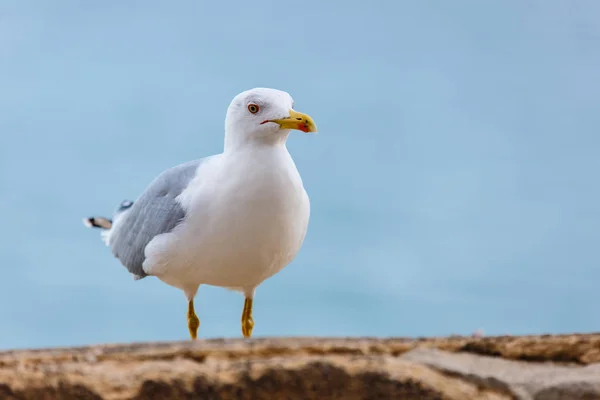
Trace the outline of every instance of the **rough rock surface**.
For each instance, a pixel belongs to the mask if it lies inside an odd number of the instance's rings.
[[[304,338],[232,340],[94,346],[82,348],[11,351],[0,353],[0,399],[25,399],[30,400],[69,399],[258,399],[334,399],[357,400],[361,399],[484,400],[518,399],[531,400],[600,399],[600,334],[579,335],[471,338],[460,337],[421,339],[335,338]]]

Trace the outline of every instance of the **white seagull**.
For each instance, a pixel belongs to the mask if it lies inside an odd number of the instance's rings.
[[[187,321],[191,338],[196,340],[199,320],[194,311],[193,301],[201,283],[241,291],[246,296],[240,325],[244,337],[250,337],[253,329],[252,307],[255,290],[262,282],[280,271],[294,259],[304,240],[309,220],[310,202],[299,173],[286,147],[286,141],[291,130],[317,132],[313,118],[293,110],[294,101],[288,93],[276,89],[256,88],[241,93],[235,97],[228,108],[225,120],[224,153],[178,165],[163,172],[153,181],[135,202],[124,200],[112,218],[96,217],[83,219],[87,226],[101,228],[103,239],[112,252],[136,279],[153,276],[183,291],[188,301]]]

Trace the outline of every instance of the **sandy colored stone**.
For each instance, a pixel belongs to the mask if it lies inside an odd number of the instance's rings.
[[[582,335],[472,338],[460,337],[422,339],[332,338],[302,338],[235,340],[205,340],[193,342],[153,343],[122,345],[102,345],[78,348],[8,351],[0,354],[0,399],[128,399],[349,399],[411,399],[470,400],[530,399],[539,400],[566,399],[578,394],[590,399],[597,394],[600,356],[600,334]]]
[[[508,360],[464,353],[460,354],[446,352],[435,349],[416,349],[403,355],[401,359],[428,366],[448,376],[454,376],[490,390],[494,388],[504,393],[509,393],[515,398],[521,400],[548,399],[600,399],[600,363],[582,366],[576,365],[562,365],[551,362],[537,363]]]

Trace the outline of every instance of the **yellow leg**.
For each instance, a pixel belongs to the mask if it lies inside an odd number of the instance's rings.
[[[243,335],[247,338],[251,337],[254,325],[254,321],[252,317],[252,307],[253,301],[250,297],[245,299],[244,307],[241,320],[241,326]]]
[[[195,313],[193,302],[193,300],[192,300],[190,301],[189,301],[187,314],[188,326],[190,334],[191,339],[194,340],[197,338],[197,333],[200,323],[200,322],[198,318]]]

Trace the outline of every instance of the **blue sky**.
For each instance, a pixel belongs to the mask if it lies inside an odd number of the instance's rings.
[[[4,226],[0,233],[0,348],[44,347],[113,342],[187,339],[186,302],[183,293],[152,278],[134,282],[94,232],[81,225],[82,216],[110,214],[122,199],[135,199],[157,173],[175,164],[222,151],[225,108],[236,93],[259,85],[290,91],[298,109],[313,116],[321,130],[317,136],[293,135],[288,144],[311,198],[312,214],[306,242],[294,263],[257,289],[254,335],[420,336],[466,334],[482,327],[488,335],[596,331],[600,328],[600,266],[597,247],[600,237],[600,148],[598,100],[600,93],[600,3],[593,1],[466,1],[438,2],[378,1],[229,2],[106,1],[102,2],[5,0],[0,3],[0,209]],[[243,296],[223,289],[202,287],[197,298],[201,337],[239,337]]]

